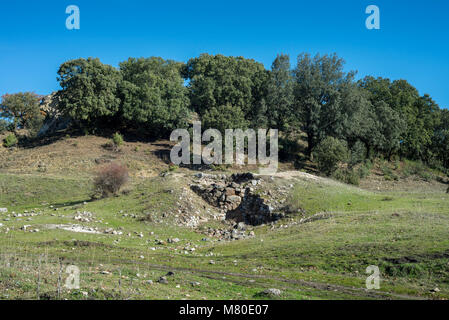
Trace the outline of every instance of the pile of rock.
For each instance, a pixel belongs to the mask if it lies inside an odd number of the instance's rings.
[[[209,204],[219,208],[226,212],[226,219],[231,219],[237,222],[243,222],[250,225],[259,225],[278,220],[283,217],[282,213],[277,213],[275,208],[265,203],[265,199],[255,192],[257,187],[262,184],[262,180],[256,178],[253,174],[249,173],[235,174],[228,178],[224,175],[208,175],[201,173],[194,176],[200,180],[190,185],[191,189],[205,200]]]
[[[231,229],[217,229],[209,228],[203,233],[212,238],[217,238],[220,240],[225,240],[229,241],[236,240],[240,240],[254,237],[255,235],[254,231],[247,230],[247,226],[242,222],[237,224]]]
[[[103,231],[104,234],[119,235],[123,235],[123,232],[121,231],[114,230],[113,228],[109,228]]]
[[[74,219],[75,220],[81,222],[91,222],[93,217],[93,213],[86,211],[82,211],[84,212],[77,211],[75,216]]]

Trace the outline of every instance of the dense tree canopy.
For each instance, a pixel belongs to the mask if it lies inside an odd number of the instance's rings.
[[[401,144],[399,153],[406,158],[427,160],[432,157],[431,152],[429,149],[432,143],[432,139],[434,132],[434,128],[437,120],[439,107],[431,98],[428,94],[420,97],[417,90],[405,80],[399,80],[391,82],[389,79],[367,77],[360,81],[359,85],[369,93],[370,101],[375,105],[382,102],[394,111],[404,123],[400,137]]]
[[[121,73],[113,67],[108,65],[102,64],[99,59],[90,59],[82,59],[72,60],[62,64],[58,72],[59,77],[58,79],[62,88],[60,92],[60,102],[59,107],[61,111],[69,115],[76,121],[85,126],[92,127],[96,127],[106,123],[118,113],[120,105],[120,100],[118,94],[118,86],[121,80]]]
[[[344,61],[335,55],[327,56],[316,55],[313,59],[309,54],[302,54],[298,56],[297,65],[294,71],[295,79],[295,83],[294,94],[295,98],[294,105],[294,115],[301,124],[302,130],[307,134],[308,148],[308,154],[310,155],[315,147],[331,132],[335,134],[343,128],[338,128],[341,123],[343,109],[345,103],[344,99],[347,95],[343,94],[347,90],[351,90],[351,86],[354,76],[354,72],[346,73],[343,71]]]
[[[267,123],[270,128],[277,128],[281,130],[286,130],[289,126],[293,125],[295,119],[293,114],[292,114],[294,102],[294,83],[291,71],[290,60],[289,55],[278,55],[272,64],[272,68],[268,79],[266,93],[266,115]]]
[[[182,64],[172,61],[156,57],[146,59],[144,58],[137,59],[131,58],[124,62],[120,63],[120,69],[123,79],[120,85],[120,95],[122,103],[121,115],[129,126],[138,126],[140,131],[149,132],[157,132],[163,135],[174,129],[186,127],[186,123],[189,111],[189,105],[188,92],[180,72]]]
[[[264,109],[264,103],[265,88],[268,77],[268,73],[262,64],[252,60],[241,57],[228,57],[221,55],[212,55],[204,54],[199,57],[190,59],[184,69],[184,76],[189,82],[190,97],[192,108],[202,116],[209,110],[223,106],[230,105],[240,109],[244,114],[246,119],[253,123],[260,117],[261,113]]]
[[[143,136],[167,137],[172,129],[189,127],[190,111],[196,112],[204,129],[215,128],[223,132],[227,129],[272,128],[281,130],[282,151],[297,155],[296,141],[289,141],[305,133],[307,142],[306,155],[320,154],[320,161],[325,159],[326,147],[342,145],[347,149],[349,168],[379,156],[390,159],[395,156],[422,161],[433,166],[449,168],[449,111],[440,108],[430,95],[420,96],[418,90],[405,80],[394,80],[369,76],[358,81],[354,80],[356,72],[344,72],[344,61],[335,54],[311,56],[303,53],[298,56],[296,65],[292,70],[289,55],[277,55],[269,71],[262,64],[250,59],[204,54],[190,60],[185,64],[157,57],[143,58],[131,58],[121,63],[119,69],[101,63],[99,59],[77,59],[62,64],[58,72],[61,89],[58,94],[60,111],[73,118],[80,127],[90,129],[107,127],[114,131],[131,131]],[[39,97],[31,92],[3,96],[0,111],[0,118],[12,119],[15,128],[33,127],[39,114]],[[2,124],[3,132],[8,125],[3,120]]]
[[[32,92],[24,92],[26,93],[7,94],[3,95],[0,107],[0,118],[10,119],[13,123],[14,130],[21,128],[35,130],[36,125],[42,120],[43,116],[40,111],[39,105],[42,97]]]

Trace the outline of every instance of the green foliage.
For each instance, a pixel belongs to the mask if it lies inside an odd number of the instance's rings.
[[[26,128],[29,129],[29,133],[31,137],[33,137],[37,136],[44,122],[45,118],[41,113],[39,113],[34,116],[26,121]]]
[[[417,90],[405,80],[399,80],[391,82],[389,79],[367,77],[359,82],[359,86],[365,89],[369,94],[370,102],[380,110],[376,114],[380,116],[379,112],[388,111],[388,113],[379,120],[379,124],[384,120],[389,121],[380,129],[384,130],[393,124],[395,126],[387,132],[385,141],[378,137],[380,140],[381,150],[384,154],[389,156],[393,152],[399,151],[401,155],[405,156],[411,159],[421,159],[427,161],[432,155],[431,148],[435,125],[438,123],[439,109],[438,105],[427,94],[420,98]],[[385,142],[394,141],[401,140],[400,148],[391,145],[385,147]]]
[[[31,92],[20,93],[13,94],[6,94],[2,96],[2,101],[0,105],[0,118],[5,118],[13,120],[13,131],[21,128],[37,130],[38,122],[35,121],[44,118],[40,112],[40,104],[41,96]]]
[[[10,148],[18,144],[18,140],[15,134],[9,134],[3,141],[3,143],[4,147],[9,148]]]
[[[347,161],[348,157],[348,150],[345,142],[342,141],[333,137],[326,137],[316,148],[314,152],[314,158],[318,165],[319,170],[327,175],[331,175],[337,168],[338,164]]]
[[[414,175],[423,180],[428,182],[434,179],[435,177],[433,173],[427,168],[425,164],[420,161],[405,161],[404,165],[402,169],[402,175],[405,177],[409,177]]]
[[[123,137],[120,133],[116,132],[113,136],[112,139],[113,142],[116,148],[120,147],[123,143],[124,142]]]
[[[332,174],[332,178],[341,181],[345,183],[354,185],[358,186],[360,182],[360,177],[359,172],[356,171],[352,169],[344,168],[337,168]]]
[[[350,158],[349,163],[352,167],[353,166],[362,162],[366,159],[367,151],[365,146],[361,141],[357,141],[351,149],[350,152]]]
[[[387,181],[397,181],[399,180],[399,176],[393,172],[393,170],[387,165],[389,164],[384,164],[383,166],[382,164],[380,168],[384,176],[384,179]]]
[[[202,119],[202,122],[205,129],[212,128],[219,130],[223,135],[226,129],[240,129],[245,130],[248,126],[248,122],[245,118],[243,111],[238,107],[233,106],[229,105],[214,107],[206,111]]]
[[[166,60],[156,57],[135,59],[131,58],[124,62],[120,63],[120,71],[123,77],[123,80],[120,85],[120,94],[122,101],[122,116],[129,128],[134,128],[145,134],[158,137],[165,136],[174,129],[187,127],[187,121],[189,114],[189,105],[188,92],[184,84],[181,74],[182,64],[170,60]]]
[[[3,119],[0,119],[0,134],[2,134],[8,131],[10,131],[10,123],[7,121]]]
[[[294,83],[290,67],[290,59],[288,55],[278,55],[274,61],[272,67],[267,84],[267,94],[266,98],[267,110],[267,123],[268,127],[283,130],[288,129],[294,122],[293,112],[294,94]]]
[[[433,141],[432,150],[434,152],[435,156],[442,164],[445,168],[449,168],[449,110],[445,109],[439,110],[437,124],[436,124],[432,141]]]
[[[104,126],[119,112],[120,100],[118,94],[118,85],[121,80],[121,76],[120,72],[111,66],[102,64],[98,58],[90,58],[88,59],[78,59],[69,61],[62,64],[58,72],[58,79],[62,88],[58,95],[60,96],[59,109],[64,113],[71,117],[81,125],[88,128],[94,128]]]
[[[184,69],[184,77],[189,80],[189,85],[191,104],[195,111],[201,116],[205,115],[207,111],[220,108],[222,106],[230,105],[242,111],[246,120],[255,124],[255,119],[259,118],[266,107],[263,101],[268,73],[262,64],[250,59],[246,59],[242,57],[228,57],[221,55],[215,55],[203,54],[199,57],[190,59]]]
[[[302,125],[302,130],[307,134],[308,146],[308,155],[310,155],[315,147],[328,135],[339,136],[343,130],[342,126],[343,112],[345,104],[345,98],[349,96],[345,91],[349,91],[353,89],[352,83],[355,72],[346,73],[343,71],[344,61],[335,55],[327,56],[316,55],[313,59],[309,54],[300,54],[298,58],[296,69],[294,70],[295,82],[294,92],[296,109],[294,113],[297,122]]]
[[[371,172],[371,168],[370,165],[365,162],[364,164],[360,165],[357,169],[357,173],[361,180],[369,176]]]
[[[229,128],[276,128],[282,131],[280,137],[281,159],[294,159],[299,152],[299,144],[290,136],[304,132],[307,138],[306,156],[311,156],[315,148],[326,138],[331,136],[346,142],[351,148],[348,161],[349,168],[356,167],[366,159],[374,159],[380,156],[390,160],[397,156],[421,161],[436,168],[449,168],[449,112],[441,109],[429,95],[420,96],[417,90],[405,80],[391,81],[387,79],[368,76],[354,83],[355,72],[344,72],[344,60],[335,55],[299,55],[295,69],[291,71],[289,55],[280,54],[274,60],[270,71],[265,70],[263,65],[251,59],[203,54],[184,64],[156,57],[135,59],[131,58],[121,63],[119,70],[91,58],[68,61],[61,66],[58,72],[61,86],[59,107],[63,113],[70,116],[87,132],[96,133],[102,125],[128,131],[138,136],[165,137],[175,128],[187,128],[190,120],[190,108],[197,112],[205,128],[216,128],[223,132]],[[0,116],[14,119],[15,128],[26,127],[35,135],[42,124],[42,118],[37,110],[37,96],[27,93],[14,96],[4,96]],[[33,109],[20,114],[12,110],[21,109],[28,110],[31,104]]]
[[[374,118],[376,125],[373,129],[375,130],[372,134],[371,142],[375,149],[388,157],[390,157],[399,150],[401,143],[401,136],[405,130],[406,124],[401,117],[401,115],[388,106],[385,102],[381,101],[373,105]]]
[[[298,135],[294,134],[286,134],[288,135],[283,135],[279,137],[279,155],[280,159],[285,160],[292,160],[296,158],[299,154],[301,150],[301,148],[298,141],[299,141],[300,137]]]

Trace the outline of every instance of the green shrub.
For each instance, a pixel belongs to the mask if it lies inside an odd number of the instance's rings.
[[[317,146],[314,152],[314,157],[317,163],[319,170],[329,176],[336,170],[339,163],[347,161],[348,157],[348,150],[345,142],[335,138],[331,137],[327,137]]]
[[[386,181],[390,181],[395,180],[395,181],[399,180],[399,176],[395,174],[386,161],[383,161],[380,165],[380,169],[382,172]]]
[[[351,149],[350,153],[350,157],[349,164],[352,166],[361,163],[366,159],[366,155],[367,151],[365,146],[361,141],[357,141]]]
[[[3,143],[6,148],[10,148],[16,145],[17,145],[18,141],[17,136],[16,138],[15,134],[10,134],[4,139]]]
[[[430,181],[434,179],[435,178],[434,174],[430,172],[430,171],[422,162],[418,162],[406,161],[404,167],[402,171],[402,176],[407,177],[414,175],[415,175],[422,179],[426,181]]]
[[[121,134],[117,132],[113,135],[112,140],[116,148],[120,147],[123,143],[124,142],[123,138]]]
[[[26,128],[28,128],[30,136],[32,137],[36,137],[41,129],[44,123],[45,117],[39,113],[39,114],[36,115],[27,120],[25,126],[26,124]]]
[[[370,175],[371,170],[370,166],[367,164],[365,163],[361,165],[357,170],[358,175],[360,179],[363,179]]]
[[[333,172],[332,177],[336,180],[349,184],[355,185],[358,186],[360,182],[360,177],[357,171],[356,171],[352,169],[346,169],[338,168]]]

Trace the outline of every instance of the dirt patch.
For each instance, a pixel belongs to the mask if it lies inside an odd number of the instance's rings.
[[[57,229],[78,233],[99,234],[103,233],[91,227],[87,227],[79,225],[56,225],[50,224],[52,225],[47,225],[45,226],[46,228],[52,230]]]

